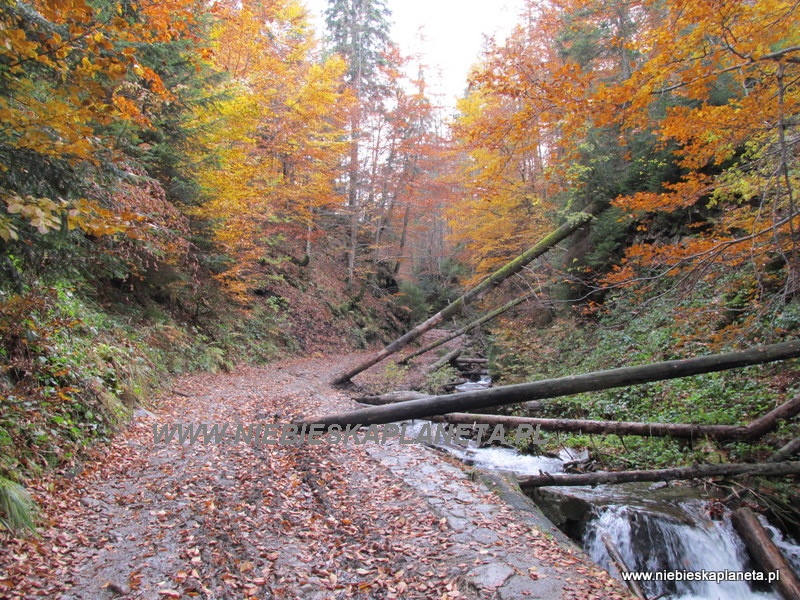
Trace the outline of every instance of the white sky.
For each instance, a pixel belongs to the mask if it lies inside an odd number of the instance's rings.
[[[432,93],[442,93],[440,101],[447,105],[454,105],[455,99],[463,95],[469,70],[479,56],[485,35],[494,35],[500,40],[504,39],[513,28],[523,7],[524,0],[386,0],[386,5],[392,12],[392,37],[405,55],[422,55],[421,61],[426,67],[426,80]],[[316,22],[319,35],[324,31],[322,13],[328,5],[327,0],[302,0],[312,13],[319,16]]]

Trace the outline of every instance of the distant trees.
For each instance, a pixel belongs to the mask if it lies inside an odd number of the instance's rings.
[[[370,193],[368,177],[369,169],[368,161],[372,159],[373,167],[377,167],[378,140],[372,140],[372,153],[369,147],[370,122],[380,118],[384,100],[389,92],[390,80],[386,77],[394,66],[389,63],[391,46],[389,17],[390,13],[383,0],[331,0],[325,15],[331,49],[341,55],[347,62],[346,81],[356,100],[351,109],[349,119],[349,151],[346,169],[346,189],[347,203],[350,214],[350,246],[348,252],[348,286],[354,283],[359,234],[364,208]]]
[[[421,67],[414,80],[404,73],[409,60],[402,57],[390,38],[390,13],[383,0],[331,0],[326,13],[329,49],[344,58],[348,66],[344,79],[356,101],[351,107],[349,118],[348,155],[342,185],[346,195],[350,221],[348,260],[348,283],[352,286],[358,278],[362,284],[377,276],[390,279],[399,272],[403,256],[410,255],[414,225],[422,215],[423,207],[430,208],[431,197],[429,193],[443,169],[444,131],[437,131],[437,111],[426,95],[424,73]],[[427,235],[434,234],[432,228],[427,227]]]

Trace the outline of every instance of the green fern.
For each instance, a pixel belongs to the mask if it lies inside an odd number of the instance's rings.
[[[7,528],[14,531],[35,530],[34,517],[36,506],[28,491],[21,485],[8,479],[0,477],[0,524]]]

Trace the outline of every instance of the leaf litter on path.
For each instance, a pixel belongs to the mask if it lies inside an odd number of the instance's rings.
[[[107,445],[96,449],[73,478],[51,476],[35,483],[32,489],[44,511],[39,538],[7,539],[0,550],[0,598],[60,597],[65,599],[148,598],[483,598],[463,577],[474,565],[465,564],[453,531],[420,495],[389,471],[361,445],[268,445],[154,442],[154,425],[191,424],[286,423],[299,416],[351,408],[355,403],[328,385],[331,376],[362,356],[289,360],[262,368],[244,367],[232,374],[200,374],[182,378],[158,404],[155,417],[145,414]],[[485,525],[505,534],[505,542],[519,550],[521,543],[546,559],[569,568],[558,545],[535,535],[520,536],[504,515],[503,522],[488,520]],[[621,598],[620,589],[604,579],[598,589],[597,569],[575,559],[583,571],[570,570],[577,598]],[[431,453],[430,461],[443,460]]]

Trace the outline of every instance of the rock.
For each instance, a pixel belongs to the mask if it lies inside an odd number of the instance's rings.
[[[110,591],[115,594],[120,595],[126,595],[130,594],[132,590],[127,584],[123,583],[113,582],[109,582],[106,587]]]
[[[133,419],[141,419],[145,418],[154,420],[158,417],[150,411],[141,407],[136,407],[133,412]]]
[[[482,565],[471,570],[467,575],[467,579],[474,585],[480,589],[489,590],[494,590],[502,586],[514,573],[514,569],[505,563],[497,562]]]
[[[522,407],[529,416],[542,412],[544,409],[544,404],[540,401],[528,401],[522,403]]]
[[[92,498],[87,496],[80,499],[80,504],[85,507],[90,508],[104,508],[108,506],[105,502]]]

